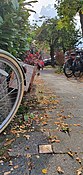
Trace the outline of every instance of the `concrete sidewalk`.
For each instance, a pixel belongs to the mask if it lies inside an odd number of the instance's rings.
[[[9,132],[8,135],[1,135],[3,140],[3,144],[1,144],[1,149],[4,144],[4,140],[12,136],[14,140],[11,144],[11,146],[7,148],[6,154],[8,154],[8,158],[5,162],[1,156],[0,165],[0,175],[8,175],[6,174],[15,175],[41,175],[45,174],[50,175],[57,175],[61,174],[68,175],[83,175],[83,106],[82,108],[83,102],[83,92],[81,95],[83,88],[83,84],[79,86],[75,80],[75,82],[69,81],[62,75],[57,75],[50,71],[47,70],[42,72],[40,76],[36,77],[34,84],[36,87],[36,93],[38,101],[35,109],[33,105],[33,111],[36,115],[36,119],[32,121],[32,127],[28,130],[20,130],[23,132],[17,133],[16,137]],[[68,91],[71,87],[72,85],[72,90]],[[73,88],[77,87],[77,91]]]

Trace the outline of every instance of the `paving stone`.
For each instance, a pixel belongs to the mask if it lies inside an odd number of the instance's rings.
[[[53,152],[52,147],[52,145],[39,145],[39,153],[52,153]]]

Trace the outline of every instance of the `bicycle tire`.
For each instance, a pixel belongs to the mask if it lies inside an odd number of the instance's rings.
[[[1,69],[0,76],[0,107],[0,133],[4,130],[11,121],[15,115],[19,107],[20,106],[24,91],[24,79],[20,64],[18,62],[12,55],[7,52],[0,50],[0,71]],[[11,82],[11,84],[16,82],[16,86],[11,88],[10,83]],[[13,73],[13,80],[12,77],[11,76]],[[6,111],[5,109],[6,107]]]
[[[78,71],[74,71],[73,74],[75,77],[80,77],[81,73],[81,71],[79,69]]]
[[[73,65],[73,75],[76,77],[80,77],[81,71],[80,67],[81,69],[81,63],[77,61],[75,61]]]
[[[71,66],[67,61],[64,66],[63,71],[66,77],[68,78],[72,77],[73,73],[71,67]]]

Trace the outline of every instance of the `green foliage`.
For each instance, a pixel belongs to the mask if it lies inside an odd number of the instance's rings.
[[[26,122],[30,119],[33,119],[34,118],[34,114],[32,113],[28,113],[24,115],[24,119]]]
[[[25,105],[20,105],[19,110],[18,108],[17,115],[23,114],[22,115],[26,114],[29,110],[29,107]]]
[[[78,30],[76,30],[74,25],[72,21],[72,23],[66,23],[66,22],[65,20],[65,25],[63,25],[63,21],[60,19],[54,18],[56,19],[49,19],[44,22],[40,28],[38,28],[36,32],[37,32],[37,36],[38,42],[42,42],[45,43],[43,44],[48,43],[50,48],[50,52],[54,52],[55,50],[61,48],[65,53],[65,50],[69,49],[74,47],[74,46],[78,41],[80,39],[80,35]],[[54,48],[54,51],[53,50]]]
[[[26,7],[26,5],[30,5],[29,6],[34,2],[34,3],[38,1],[30,1],[25,4],[25,0],[1,0],[0,3],[0,35],[0,48],[1,48],[8,51],[14,55],[14,56],[19,57],[22,55],[25,50],[26,45],[27,47],[28,40],[28,36],[30,32],[30,26],[29,21],[28,19],[30,15],[29,13],[30,9],[29,11]]]
[[[58,31],[56,27],[57,21],[56,17],[55,20],[53,17],[52,19],[48,19],[43,23],[41,27],[40,27],[36,30],[37,38],[38,42],[46,44],[47,43],[48,43],[50,48],[52,46],[56,47],[56,45],[58,37]]]
[[[57,46],[58,44],[58,31],[56,27],[57,23],[57,18],[54,19],[54,18],[50,19],[46,19],[45,21],[39,29],[38,27],[37,33],[38,31],[37,36],[37,38],[38,42],[42,43],[43,42],[45,44],[49,43],[48,44],[50,49],[51,63],[53,67],[54,65],[54,49],[59,46]]]
[[[75,28],[73,24],[67,27],[64,27],[59,30],[59,41],[58,39],[59,46],[63,49],[64,53],[66,50],[74,48],[76,43],[78,42],[81,37],[80,38],[79,30],[75,30]]]
[[[68,27],[68,25],[73,23],[74,25],[75,21],[75,16],[77,13],[78,11],[80,18],[81,25],[82,31],[83,34],[83,0],[59,0],[61,1],[56,0],[55,4],[55,8],[57,9],[58,16],[60,17],[59,26],[60,24],[62,28],[62,26],[64,27]]]

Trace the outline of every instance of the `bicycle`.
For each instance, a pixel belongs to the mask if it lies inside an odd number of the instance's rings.
[[[81,74],[83,74],[83,58],[79,55],[77,56],[76,56],[75,60],[73,62],[73,70],[72,68],[73,72],[73,75],[76,77],[80,77]]]
[[[4,130],[13,118],[15,115],[19,107],[22,100],[22,99],[24,92],[24,74],[21,65],[20,65],[18,60],[12,55],[9,53],[5,51],[0,49],[0,133]]]
[[[63,67],[63,71],[66,77],[68,78],[72,77],[73,73],[72,68],[72,64],[73,62],[72,58],[70,58],[64,63]]]

